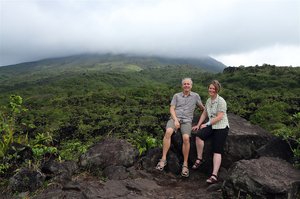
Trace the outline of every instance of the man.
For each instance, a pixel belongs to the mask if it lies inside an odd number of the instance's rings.
[[[182,151],[184,159],[181,175],[184,177],[189,177],[188,161],[188,157],[190,148],[190,139],[192,127],[192,121],[194,112],[196,105],[201,109],[199,110],[204,110],[204,107],[201,101],[199,94],[191,91],[193,82],[192,82],[191,78],[184,78],[182,81],[182,87],[183,91],[174,95],[170,105],[170,111],[171,117],[166,126],[166,131],[163,140],[163,150],[162,157],[158,163],[155,169],[162,171],[167,164],[166,156],[171,144],[171,138],[172,134],[180,128],[182,135],[183,140],[183,144]]]

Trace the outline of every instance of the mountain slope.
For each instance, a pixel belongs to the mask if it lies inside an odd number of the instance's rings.
[[[102,71],[138,71],[149,68],[157,68],[164,67],[170,65],[188,65],[203,69],[203,70],[211,72],[221,72],[226,66],[220,62],[210,57],[205,57],[197,59],[181,58],[168,58],[164,57],[144,56],[138,56],[123,54],[116,55],[108,54],[86,54],[82,55],[77,55],[66,57],[46,59],[38,61],[0,67],[0,75],[6,74],[7,75],[12,74],[16,74],[44,72],[48,72],[54,69],[61,72],[70,70],[75,71],[87,70]]]

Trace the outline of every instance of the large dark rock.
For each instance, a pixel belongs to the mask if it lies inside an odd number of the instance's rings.
[[[250,122],[236,115],[232,114],[228,114],[230,125],[230,129],[229,133],[225,147],[225,151],[223,159],[222,164],[225,168],[229,168],[233,163],[239,160],[245,159],[249,159],[254,158],[256,154],[256,150],[266,144],[275,137],[265,130],[258,126],[250,124]]]
[[[266,157],[262,157],[258,159],[246,160],[242,160],[237,162],[231,167],[229,171],[229,175],[228,179],[224,181],[223,194],[224,198],[237,198],[239,195],[239,198],[247,198],[250,196],[255,199],[256,198],[269,199],[267,198],[286,199],[295,199],[300,197],[300,170],[295,169],[291,164],[281,159],[277,158]]]
[[[59,183],[63,184],[71,180],[73,174],[78,170],[78,166],[76,162],[72,161],[58,162],[54,160],[48,160],[50,161],[43,162],[41,166],[41,170],[46,176],[46,180],[47,180],[51,179],[57,183]]]
[[[50,161],[43,162],[43,163],[41,166],[42,169],[41,169],[43,173],[48,174],[58,175],[59,174],[63,172],[70,172],[70,176],[71,175],[78,169],[78,166],[76,162],[72,161],[58,162],[54,160],[50,160]]]
[[[265,145],[256,150],[257,156],[258,157],[263,157],[261,156],[268,157],[277,157],[292,163],[294,162],[294,157],[293,152],[290,145],[284,140],[278,137],[277,137],[273,139]]]
[[[150,149],[144,157],[142,157],[140,161],[142,168],[146,170],[147,171],[151,172],[155,171],[155,168],[157,164],[161,157],[162,151],[160,148],[153,148],[155,149]],[[170,150],[167,155],[167,159],[168,161],[166,167],[165,165],[165,170],[168,171],[169,171],[175,174],[179,174],[181,171],[181,163],[180,165],[181,160],[178,157],[178,153],[176,153],[171,150]]]
[[[229,121],[230,127],[229,133],[226,141],[224,154],[222,158],[222,167],[228,168],[235,162],[239,160],[246,159],[250,159],[256,157],[256,150],[258,149],[270,141],[274,136],[273,136],[265,130],[258,126],[253,125],[246,120],[236,115],[232,114],[228,114]],[[200,170],[201,170],[209,174],[212,170],[212,159],[213,155],[211,149],[211,141],[209,138],[205,143],[203,157],[205,161]],[[182,152],[182,137],[180,132],[175,133],[177,134],[172,135],[172,145],[170,149],[177,154],[179,161],[181,162],[183,161]],[[191,148],[190,146],[189,162],[190,167],[197,158],[197,154],[195,142],[195,133],[193,133],[190,140]]]
[[[84,167],[90,167],[95,166],[101,169],[104,169],[109,166],[123,166],[127,168],[128,167],[132,166],[137,159],[138,155],[139,154],[137,149],[135,148],[129,143],[127,141],[113,138],[108,138],[92,146],[86,153],[81,156],[80,161],[80,165]]]
[[[28,191],[33,192],[43,185],[45,178],[44,174],[38,171],[33,171],[26,168],[23,168],[14,175],[14,176],[9,179],[9,189],[13,192],[24,192]]]
[[[142,168],[145,170],[150,172],[155,170],[155,165],[156,167],[157,163],[161,157],[162,151],[162,149],[160,148],[156,148],[148,150],[146,155],[141,158],[139,162],[140,162]]]

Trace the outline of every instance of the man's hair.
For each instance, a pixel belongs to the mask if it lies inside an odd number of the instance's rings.
[[[192,79],[187,77],[188,78],[183,78],[182,80],[182,84],[183,84],[185,80],[189,80],[191,82],[191,86],[193,83]]]

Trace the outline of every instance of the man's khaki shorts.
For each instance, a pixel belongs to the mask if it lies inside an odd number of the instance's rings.
[[[187,135],[191,136],[192,124],[193,123],[180,123],[180,130],[183,136],[183,134],[189,134]],[[175,131],[176,131],[175,124],[173,119],[171,119],[167,122],[166,129],[171,128]]]

